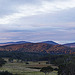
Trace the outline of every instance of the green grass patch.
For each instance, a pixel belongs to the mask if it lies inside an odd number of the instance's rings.
[[[16,61],[12,63],[8,62],[2,67],[1,66],[0,71],[7,71],[14,74],[23,75],[44,75],[44,73],[42,72],[40,72],[40,70],[42,67],[46,67],[52,65],[50,64],[46,64],[46,61],[44,61],[32,62],[33,61],[29,62],[29,64],[24,63],[26,62],[21,63],[17,63]],[[58,72],[54,71],[49,74],[50,75],[57,75],[57,73]],[[55,67],[57,66],[52,66]],[[38,63],[40,62],[40,64]]]

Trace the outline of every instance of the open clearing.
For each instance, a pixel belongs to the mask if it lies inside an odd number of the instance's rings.
[[[36,67],[36,68],[40,68],[52,65],[50,64],[46,64],[46,61],[39,61],[37,62],[29,62],[29,64],[24,63],[26,62],[21,63],[19,62],[20,63],[12,62],[14,63],[7,62],[4,66],[0,68],[0,71],[8,71],[14,74],[23,75],[44,75],[44,73],[40,72],[40,69],[32,69]],[[49,74],[50,75],[57,75],[57,73],[58,72],[54,71]],[[52,66],[55,68],[57,66]],[[40,63],[40,64],[39,65],[39,63]]]

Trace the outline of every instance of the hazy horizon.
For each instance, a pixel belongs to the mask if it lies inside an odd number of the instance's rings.
[[[35,41],[29,41],[23,40],[20,40],[16,41],[12,41],[4,42],[0,42],[0,44],[8,43],[17,42],[22,42],[22,41],[34,43],[38,43],[47,41],[51,41],[53,40],[49,40],[37,41],[33,42]],[[75,43],[75,42],[70,41],[66,42],[67,41],[63,42],[57,41],[52,41],[59,44],[66,44],[71,43]]]
[[[75,0],[4,0],[6,1],[0,0],[0,41],[1,43],[8,42],[25,41],[35,42],[46,41],[52,41],[62,44],[66,43],[70,43],[75,42]]]

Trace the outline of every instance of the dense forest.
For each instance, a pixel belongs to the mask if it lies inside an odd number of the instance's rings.
[[[67,61],[72,60],[74,60],[75,56],[75,54],[64,54],[66,55],[62,54],[58,55],[54,55],[47,53],[42,53],[28,52],[22,52],[16,51],[18,52],[14,51],[0,51],[0,57],[5,58],[9,58],[16,59],[24,61],[49,61],[53,64],[59,65],[57,64],[61,63],[60,64]],[[59,62],[57,61],[60,60]]]

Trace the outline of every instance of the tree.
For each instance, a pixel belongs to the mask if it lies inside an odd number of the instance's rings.
[[[0,67],[2,67],[6,62],[4,59],[0,58]]]
[[[13,58],[9,58],[8,61],[12,63],[13,63]]]
[[[64,64],[57,66],[59,67],[58,74],[59,75],[75,75],[75,63],[66,63],[68,64]]]
[[[44,72],[45,74],[46,75],[48,73],[52,72],[53,70],[54,69],[50,66],[46,67],[43,67],[40,71],[40,72]]]

